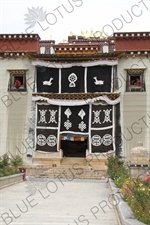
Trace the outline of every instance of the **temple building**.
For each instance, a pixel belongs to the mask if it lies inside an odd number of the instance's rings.
[[[69,36],[67,42],[56,44],[54,40],[41,40],[38,34],[0,34],[0,80],[1,86],[0,91],[1,95],[0,108],[1,121],[0,134],[1,139],[0,144],[2,154],[9,152],[9,154],[21,154],[26,163],[29,157],[32,158],[32,165],[61,165],[63,159],[67,158],[88,159],[92,157],[89,164],[98,165],[100,160],[104,162],[109,154],[113,153],[125,157],[129,161],[130,149],[136,146],[140,140],[148,150],[150,147],[150,78],[149,74],[150,36],[150,32],[129,32],[127,33],[116,33],[111,37],[92,37],[77,36],[73,35]]]

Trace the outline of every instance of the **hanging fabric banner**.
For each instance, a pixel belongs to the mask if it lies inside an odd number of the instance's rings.
[[[53,152],[58,150],[58,146],[59,140],[78,141],[85,141],[89,136],[89,145],[91,153],[102,152],[114,151],[113,134],[114,130],[113,123],[114,125],[113,116],[114,118],[113,111],[113,106],[109,105],[103,105],[99,104],[76,106],[63,106],[59,107],[55,105],[49,105],[45,103],[38,103],[37,108],[36,137],[36,150],[46,151],[49,152]],[[61,111],[61,115],[59,115]],[[59,136],[59,138],[56,137]]]
[[[89,137],[87,136],[80,136],[66,135],[61,135],[61,140],[75,141],[84,141]]]
[[[65,62],[67,63],[59,62],[61,63],[57,62],[59,63],[53,62],[49,62],[37,60],[33,60],[35,61],[32,61],[32,65],[35,66],[49,67],[52,68],[69,68],[75,66],[79,66],[88,67],[100,65],[107,65],[111,66],[119,64],[117,60],[100,60],[88,62],[77,62],[69,63]]]
[[[37,92],[41,92],[54,93],[58,93],[59,89],[59,70],[55,68],[41,67],[37,67]]]
[[[58,142],[57,133],[57,129],[37,129],[36,134],[36,150],[48,152],[56,152],[58,149],[58,145],[57,147]]]
[[[37,126],[40,127],[58,127],[58,120],[59,108],[58,106],[41,104],[37,104]]]
[[[115,105],[119,103],[120,101],[120,97],[119,97],[114,100],[109,99],[109,97],[104,95],[105,96],[101,96],[94,98],[90,99],[78,100],[71,100],[73,99],[65,100],[55,99],[51,99],[41,96],[33,96],[32,99],[34,101],[43,101],[43,100],[48,102],[49,104],[61,106],[79,106],[91,104],[95,102],[100,100],[104,101],[108,104],[111,105]]]
[[[84,93],[84,67],[70,67],[72,68],[67,68],[61,69],[61,92],[64,93]]]
[[[87,92],[111,92],[111,71],[112,67],[110,66],[96,66],[92,67],[88,67],[87,70]]]
[[[96,130],[91,130],[91,152],[93,153],[97,153],[113,151],[114,150],[113,141],[114,143],[113,136],[113,130],[111,127],[110,129]]]
[[[61,109],[61,132],[67,132],[71,131],[75,133],[86,133],[88,132],[89,124],[89,106],[85,106],[67,107],[62,106]]]
[[[99,129],[107,127],[112,126],[113,122],[113,113],[112,106],[110,105],[103,105],[105,106],[99,105],[92,105],[92,110],[91,127],[92,129],[96,128],[98,129],[99,127]]]
[[[112,66],[105,65],[103,66],[98,65],[98,66],[85,67],[81,66],[74,66],[67,68],[63,68],[59,69],[46,67],[37,67],[37,71],[36,90],[39,93],[43,92],[46,93],[84,93],[105,92],[110,92],[112,91],[113,83],[112,85],[113,79],[113,73]]]
[[[37,106],[37,114],[36,119],[37,117],[36,128],[36,150],[38,150],[48,152],[56,152],[58,149],[58,137],[57,139],[58,134],[58,130],[59,122],[58,118],[59,112],[59,107],[57,106],[46,104],[38,103]]]

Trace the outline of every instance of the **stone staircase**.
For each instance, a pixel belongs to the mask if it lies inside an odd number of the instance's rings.
[[[60,165],[53,164],[52,166],[42,166],[36,165],[28,166],[27,169],[26,175],[29,176],[41,177],[46,178],[59,178],[68,180],[79,179],[101,179],[106,177],[107,175],[106,168],[104,167],[94,168],[93,166],[89,165],[86,159],[84,158],[73,158],[65,157],[67,158],[62,158]]]
[[[63,167],[67,167],[66,168],[74,165],[77,164],[83,167],[83,168],[87,168],[87,160],[85,158],[81,158],[69,157],[64,157],[61,162],[61,166]]]

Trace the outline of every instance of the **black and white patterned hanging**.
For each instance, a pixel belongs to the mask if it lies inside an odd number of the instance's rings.
[[[59,70],[55,68],[39,67],[37,67],[37,92],[41,92],[54,93],[58,93],[59,89]]]
[[[47,124],[46,119],[46,114],[47,110],[42,109],[41,111],[39,108],[38,113],[39,111],[40,115],[38,118],[39,118],[37,123],[40,124],[45,124],[46,125]]]
[[[61,84],[62,84],[61,88],[61,92],[64,93],[77,93],[84,92],[84,67],[78,67],[74,66],[70,68],[65,68],[61,69]]]
[[[56,122],[57,118],[56,120],[56,115],[58,112],[58,110],[56,110],[52,109],[54,110],[49,110],[50,115],[50,119],[48,123],[53,124],[53,123],[57,124],[57,120]]]
[[[92,105],[92,110],[91,127],[94,128],[100,128],[105,127],[112,126],[113,114],[113,110],[111,109],[113,109],[111,105]]]
[[[88,67],[87,70],[87,92],[111,92],[111,71],[112,67],[110,66],[95,66],[91,67]]]
[[[66,131],[79,132],[87,133],[88,132],[89,116],[89,106],[87,105],[83,106],[74,106],[66,107],[62,106],[61,109],[61,132]]]
[[[44,151],[49,152],[56,152],[57,150],[57,142],[58,144],[57,137],[57,129],[52,129],[54,130],[48,129],[37,129],[36,144],[36,150]]]
[[[101,152],[107,152],[111,150],[114,150],[113,144],[114,140],[113,135],[113,129],[111,128],[103,130],[91,130],[91,151],[92,153]]]
[[[47,105],[41,104],[43,105],[38,104],[37,107],[37,126],[40,127],[58,127],[58,119],[59,107],[57,106],[51,105]]]

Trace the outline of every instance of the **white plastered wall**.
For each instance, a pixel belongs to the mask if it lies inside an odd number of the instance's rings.
[[[146,56],[144,57],[133,57],[123,58],[119,59],[118,67],[117,72],[119,84],[119,87],[118,92],[121,92],[121,101],[120,105],[121,109],[121,119],[122,139],[122,145],[123,155],[127,158],[125,159],[129,160],[129,157],[130,149],[137,146],[138,141],[142,141],[143,142],[143,146],[150,150],[150,58],[149,60]],[[132,68],[141,68],[145,69],[144,76],[145,80],[146,92],[126,92],[126,73],[125,69],[130,69]]]
[[[13,155],[20,154],[23,158],[24,161],[26,161],[26,148],[23,146],[27,146],[28,133],[28,129],[29,123],[28,119],[30,116],[31,109],[32,95],[34,76],[34,66],[31,65],[31,61],[27,58],[23,59],[19,58],[15,60],[13,59],[0,59],[0,155],[5,154],[3,153],[9,152]],[[23,93],[15,92],[8,92],[8,85],[10,77],[9,69],[21,69],[28,70],[26,74],[27,84],[27,92],[21,92]]]

